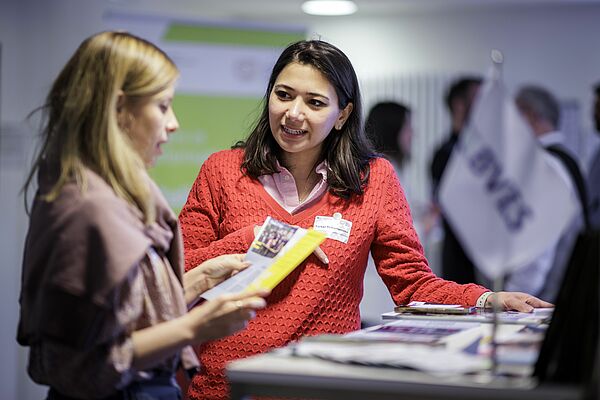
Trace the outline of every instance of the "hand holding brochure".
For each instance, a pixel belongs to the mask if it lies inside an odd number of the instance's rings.
[[[326,234],[313,230],[292,226],[269,217],[268,216],[246,254],[246,261],[252,263],[249,267],[202,294],[203,298],[209,300],[226,293],[236,293],[244,291],[259,289],[272,289],[288,275],[326,239]]]

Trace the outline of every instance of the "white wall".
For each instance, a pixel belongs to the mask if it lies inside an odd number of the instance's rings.
[[[314,18],[307,29],[340,46],[352,60],[361,79],[403,72],[484,72],[489,64],[489,53],[492,48],[503,50],[505,57],[505,76],[507,84],[511,89],[524,82],[534,82],[546,85],[560,97],[578,100],[584,109],[584,126],[590,127],[591,85],[600,79],[600,53],[597,42],[600,35],[600,6],[538,7],[483,10],[410,15],[405,17],[378,19],[348,19]],[[0,399],[25,399],[42,398],[41,390],[26,379],[24,355],[15,342],[22,244],[27,222],[18,193],[31,148],[34,127],[22,123],[25,116],[41,102],[55,75],[83,38],[102,29],[102,14],[109,5],[109,1],[79,0],[0,0],[0,41],[2,45],[2,57],[0,94],[1,104],[0,113],[2,132],[0,147],[8,142],[16,144],[15,153],[22,153],[25,157],[10,157],[0,151],[0,222],[0,306],[2,321],[0,332]],[[422,135],[433,134],[428,132],[417,132]]]
[[[405,17],[353,19],[350,25],[347,21],[330,19],[314,22],[309,31],[318,33],[344,50],[353,62],[359,76],[363,79],[392,74],[418,72],[448,72],[453,73],[468,72],[485,73],[490,63],[490,50],[500,49],[505,57],[504,70],[505,82],[510,90],[514,90],[523,83],[535,83],[545,85],[560,98],[578,100],[584,109],[584,126],[590,128],[592,94],[591,86],[600,80],[600,52],[598,48],[600,5],[549,6],[521,7],[490,7],[488,11],[479,9],[440,13],[412,14]]]

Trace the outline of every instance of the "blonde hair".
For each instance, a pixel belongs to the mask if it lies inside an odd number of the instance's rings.
[[[173,61],[161,50],[152,43],[126,32],[107,31],[96,34],[84,40],[54,82],[42,108],[45,117],[42,132],[42,145],[25,184],[25,192],[45,159],[56,161],[60,168],[59,176],[51,190],[43,195],[44,201],[54,201],[67,181],[74,180],[83,191],[87,185],[84,169],[89,168],[98,174],[112,187],[116,194],[141,210],[147,224],[155,220],[155,211],[145,174],[143,161],[119,123],[117,116],[118,97],[122,94],[127,102],[134,102],[155,96],[168,88],[180,75]]]

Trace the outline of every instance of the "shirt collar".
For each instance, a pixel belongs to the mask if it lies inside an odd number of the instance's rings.
[[[564,134],[562,132],[558,131],[552,131],[538,137],[538,139],[541,145],[545,147],[558,144],[565,144],[566,138]]]
[[[322,181],[327,179],[328,164],[327,160],[324,160],[318,164],[315,168],[315,172],[321,175],[322,177]],[[287,172],[288,174],[292,174],[285,167],[280,164],[278,160],[275,162],[277,162],[276,166],[279,171],[278,173]]]

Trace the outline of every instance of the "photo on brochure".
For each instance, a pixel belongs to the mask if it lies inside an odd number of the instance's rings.
[[[273,219],[269,217],[260,231],[257,238],[253,242],[250,248],[249,252],[255,253],[263,257],[274,258],[290,240],[299,228],[297,228]]]

